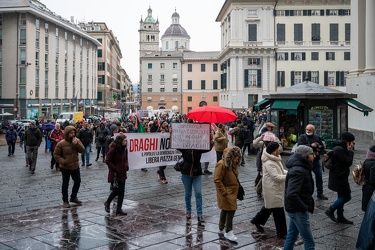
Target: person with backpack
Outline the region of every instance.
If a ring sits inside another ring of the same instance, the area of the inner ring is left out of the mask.
[[[237,119],[236,122],[236,127],[231,131],[231,135],[234,136],[235,140],[234,141],[235,146],[239,147],[241,150],[243,147],[244,143],[243,141],[244,139],[241,140],[240,134],[241,128],[243,132],[244,126],[241,120],[239,119]],[[241,166],[245,166],[244,157],[242,153],[242,155]]]
[[[344,210],[344,204],[351,200],[351,191],[349,182],[350,168],[353,162],[354,153],[353,149],[355,144],[355,137],[352,133],[348,132],[342,132],[340,140],[335,140],[333,143],[334,146],[333,151],[333,162],[334,166],[330,169],[329,173],[329,177],[328,188],[333,191],[337,192],[337,199],[329,208],[325,213],[331,220],[337,223],[349,224],[353,224],[353,222],[345,218],[343,214]],[[334,213],[337,209],[337,219],[334,214]]]
[[[99,127],[96,128],[95,135],[95,140],[97,151],[97,155],[95,161],[98,161],[101,153],[102,157],[103,162],[105,162],[105,152],[106,154],[105,146],[106,140],[107,138],[110,134],[109,130],[106,128],[104,123],[102,121],[99,126]]]
[[[363,163],[365,177],[366,183],[363,185],[362,190],[362,211],[364,211],[365,212],[369,202],[375,190],[375,145],[372,145],[368,150],[366,155],[366,159]]]

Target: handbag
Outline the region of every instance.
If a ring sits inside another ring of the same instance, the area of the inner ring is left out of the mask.
[[[239,185],[239,187],[237,195],[237,199],[242,201],[243,200],[244,200],[245,193],[244,189],[240,183],[237,176],[234,172],[233,170],[234,175],[235,174],[237,181]]]
[[[111,183],[111,190],[114,190],[119,188],[119,186],[118,181],[116,175]]]
[[[174,168],[175,170],[180,172],[181,170],[182,172],[184,160],[182,156],[181,156],[174,166]]]
[[[243,200],[244,200],[245,193],[244,189],[238,180],[239,179],[237,179],[239,186],[238,194],[237,195],[237,199],[242,201]]]

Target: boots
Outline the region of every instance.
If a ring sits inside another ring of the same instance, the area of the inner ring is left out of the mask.
[[[333,221],[337,223],[338,223],[338,221],[335,216],[334,213],[336,209],[331,206],[330,206],[328,210],[325,211],[325,214]]]
[[[337,211],[338,217],[337,219],[339,223],[346,224],[353,224],[353,221],[351,221],[345,218],[343,214],[343,211]]]

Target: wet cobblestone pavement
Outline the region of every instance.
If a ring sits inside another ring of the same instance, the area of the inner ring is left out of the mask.
[[[239,178],[246,192],[245,201],[238,201],[238,207],[234,219],[234,232],[238,238],[237,243],[227,241],[218,235],[219,210],[216,201],[216,192],[212,175],[204,175],[203,180],[203,211],[207,223],[199,224],[195,215],[187,222],[184,213],[184,197],[180,174],[171,167],[167,167],[166,174],[169,184],[162,184],[156,174],[156,168],[149,168],[147,172],[132,170],[128,172],[123,210],[129,214],[125,216],[118,216],[106,213],[103,204],[109,193],[109,185],[107,181],[107,166],[101,162],[93,162],[92,167],[81,167],[81,187],[77,197],[84,202],[82,206],[73,206],[69,209],[62,208],[61,191],[61,172],[50,169],[50,154],[44,152],[44,148],[40,148],[35,175],[31,175],[24,165],[24,155],[17,143],[15,156],[7,157],[7,146],[0,146],[0,168],[2,172],[0,179],[0,249],[164,249],[282,249],[284,240],[276,238],[272,216],[265,226],[265,233],[258,234],[249,220],[262,208],[263,201],[257,197],[254,187],[254,180],[256,175],[255,164],[255,156],[245,156],[246,166],[241,168]],[[351,181],[352,199],[345,207],[345,214],[347,218],[354,221],[354,225],[335,224],[323,212],[336,199],[336,195],[327,188],[328,172],[323,172],[324,192],[329,198],[328,202],[317,200],[314,214],[309,216],[317,249],[354,249],[363,213],[360,208],[361,189]],[[356,141],[355,163],[363,161],[368,147],[374,142],[364,142]],[[295,249],[303,249],[303,243],[300,239],[296,244]],[[215,164],[210,164],[210,169],[212,172]],[[193,208],[195,208],[195,200],[193,196]],[[95,157],[93,152],[91,158]]]

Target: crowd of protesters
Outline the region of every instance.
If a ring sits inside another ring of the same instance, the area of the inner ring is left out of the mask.
[[[295,153],[288,160],[285,168],[281,163],[282,141],[275,136],[270,140],[265,138],[267,133],[273,133],[274,124],[269,121],[268,111],[253,112],[249,109],[236,113],[238,117],[235,122],[217,124],[211,135],[211,145],[216,151],[216,166],[214,178],[217,190],[219,207],[221,211],[219,225],[219,233],[229,240],[237,241],[232,229],[234,213],[237,208],[236,199],[237,191],[229,192],[230,188],[238,189],[238,180],[239,166],[245,166],[245,155],[256,157],[258,175],[254,181],[259,197],[264,197],[264,205],[251,221],[259,233],[263,233],[263,226],[273,213],[277,236],[285,241],[285,249],[292,249],[299,234],[304,239],[305,249],[315,249],[315,244],[309,222],[309,213],[313,213],[314,205],[313,193],[315,184],[317,186],[317,198],[321,200],[329,199],[323,194],[322,169],[317,152],[325,150],[320,137],[314,135],[315,127],[309,123],[306,127],[306,134],[300,136]],[[24,147],[26,164],[31,174],[35,173],[39,147],[45,139],[45,152],[51,151],[51,169],[61,170],[63,179],[62,191],[65,208],[70,208],[69,201],[81,205],[82,203],[77,197],[80,184],[79,161],[78,153],[81,153],[81,166],[91,167],[90,154],[94,144],[96,149],[95,158],[96,163],[101,157],[102,162],[107,164],[109,169],[108,180],[111,184],[111,193],[104,204],[106,212],[110,212],[110,204],[117,195],[118,199],[116,210],[116,215],[127,215],[121,208],[125,190],[126,173],[129,169],[127,147],[126,133],[171,133],[171,123],[179,123],[192,122],[184,115],[176,114],[172,116],[166,114],[143,118],[133,115],[122,121],[118,120],[108,121],[104,119],[79,121],[75,124],[56,124],[50,122],[44,126],[40,121],[31,121],[28,128],[11,126],[6,135],[9,157],[14,154],[17,135],[20,139],[20,146]],[[334,144],[333,152],[335,165],[334,170],[330,170],[328,188],[337,193],[337,200],[324,212],[334,223],[353,224],[353,222],[344,217],[344,205],[352,199],[348,179],[353,159],[355,139],[354,135],[345,131]],[[185,162],[181,178],[185,192],[186,219],[190,220],[192,216],[191,200],[193,188],[196,200],[197,219],[199,223],[205,222],[202,209],[202,180],[201,175],[213,173],[207,169],[209,164],[199,162],[201,154],[209,150],[203,151],[191,149],[178,149],[182,154]],[[375,146],[371,146],[367,154],[364,169],[367,181],[364,187],[362,210],[366,211],[367,205],[372,206],[371,197],[375,189]],[[166,166],[159,166],[156,172],[163,184],[168,183],[165,173]],[[68,202],[68,188],[70,176],[74,182],[72,193]],[[284,209],[289,217],[287,228]],[[114,138],[114,133],[120,133],[120,137]],[[192,176],[190,169],[193,164],[194,173]],[[375,243],[370,241],[369,245],[374,247]],[[312,171],[315,175],[315,183],[312,177]],[[68,159],[74,160],[67,164]],[[229,147],[230,141],[234,147]]]

